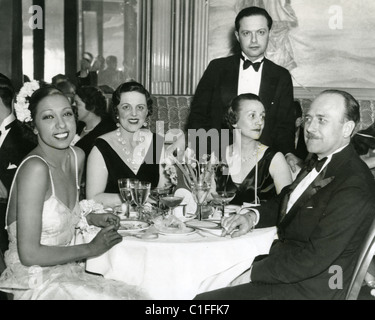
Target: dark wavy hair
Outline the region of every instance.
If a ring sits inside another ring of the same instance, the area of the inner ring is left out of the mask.
[[[374,123],[367,128],[358,132],[353,136],[351,141],[355,149],[359,155],[366,155],[369,151],[370,149],[373,150],[375,149],[375,123]]]
[[[70,103],[67,97],[58,89],[53,85],[47,84],[41,84],[41,87],[34,92],[30,98],[28,98],[29,102],[29,110],[30,110],[33,121],[29,123],[25,123],[25,124],[30,125],[31,129],[35,129],[35,123],[34,123],[38,105],[44,98],[52,96],[61,96],[63,97]],[[75,116],[77,122],[77,118],[75,114]]]
[[[266,10],[262,8],[254,6],[250,7],[245,8],[239,12],[235,20],[235,30],[238,32],[240,28],[240,23],[243,18],[253,16],[261,16],[266,17],[269,30],[271,30],[273,24],[273,20],[272,18]]]
[[[9,109],[13,108],[12,107],[12,102],[15,96],[15,91],[13,86],[10,80],[5,76],[1,74],[0,75],[0,98],[5,106]]]
[[[145,94],[148,111],[148,117],[152,116],[153,110],[153,101],[151,96],[149,92],[145,89],[143,85],[137,82],[133,81],[129,81],[122,84],[116,89],[112,96],[112,103],[113,113],[115,117],[118,115],[118,110],[117,108],[121,100],[121,95],[122,93],[131,92],[137,92],[143,94],[144,96]]]
[[[241,110],[240,106],[241,102],[246,100],[249,101],[257,101],[262,103],[259,97],[260,96],[258,96],[254,94],[248,93],[246,94],[242,94],[233,99],[231,102],[227,112],[225,115],[225,121],[228,127],[231,128],[235,128],[233,127],[239,120],[239,114]]]
[[[91,86],[84,86],[76,88],[76,93],[85,104],[85,109],[93,113],[100,117],[103,117],[107,115],[107,101],[105,96],[103,92],[99,89],[95,87]]]

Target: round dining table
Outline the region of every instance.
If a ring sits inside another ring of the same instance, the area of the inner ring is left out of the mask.
[[[267,254],[276,235],[276,227],[256,229],[238,238],[224,237],[202,229],[187,235],[168,235],[158,234],[157,239],[139,239],[132,235],[124,236],[122,242],[116,245],[102,255],[86,260],[86,271],[102,275],[106,278],[121,281],[131,285],[139,286],[151,299],[160,300],[190,300],[200,293],[209,291],[228,286],[234,279],[249,269],[255,257],[259,255]]]

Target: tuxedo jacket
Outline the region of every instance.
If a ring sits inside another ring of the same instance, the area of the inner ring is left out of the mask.
[[[3,143],[0,148],[0,179],[9,192],[10,187],[17,168],[23,159],[36,145],[28,139],[26,138],[25,133],[21,126],[21,124],[18,120],[14,120],[11,124],[9,131]]]
[[[350,283],[361,245],[375,215],[375,184],[374,179],[365,163],[359,158],[353,146],[349,145],[339,153],[333,155],[331,161],[301,196],[287,214],[282,218],[280,214],[281,199],[287,194],[289,187],[285,187],[280,195],[267,203],[260,208],[260,220],[257,227],[264,227],[277,224],[278,230],[278,238],[271,247],[269,255],[253,264],[251,278],[253,283],[264,283],[273,285],[273,299],[344,299]],[[342,284],[342,288],[330,288],[330,282]],[[331,277],[343,275],[338,281]]]
[[[187,129],[198,129],[202,128],[206,130],[226,128],[223,118],[229,107],[230,102],[238,95],[238,88],[240,61],[241,59],[239,54],[231,56],[217,59],[210,62],[198,85],[193,99],[191,105],[191,109],[187,125]],[[265,107],[266,112],[265,125],[261,138],[261,142],[278,150],[285,154],[294,151],[294,128],[293,85],[290,74],[286,69],[265,58],[262,72],[259,96]]]

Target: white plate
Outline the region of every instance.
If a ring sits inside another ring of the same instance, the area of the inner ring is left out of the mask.
[[[158,232],[159,233],[163,235],[170,236],[184,236],[192,234],[196,232],[196,231],[194,228],[188,227],[182,231],[178,231],[178,229],[174,228],[166,228],[162,231],[156,228]],[[170,229],[170,231],[168,230],[166,229]]]
[[[193,220],[186,222],[186,225],[190,227],[195,228],[211,230],[221,230],[221,228],[220,224],[212,221],[207,221],[201,220],[203,221],[196,220]]]
[[[119,232],[128,232],[126,233],[135,232],[139,232],[148,229],[150,226],[150,224],[146,222],[138,220],[122,220],[121,219],[120,224]]]

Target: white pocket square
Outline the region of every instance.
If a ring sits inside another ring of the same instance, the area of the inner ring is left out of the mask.
[[[309,206],[311,207],[307,207],[306,209],[313,209],[315,207]]]
[[[9,163],[7,170],[17,169],[17,166],[13,164]]]

